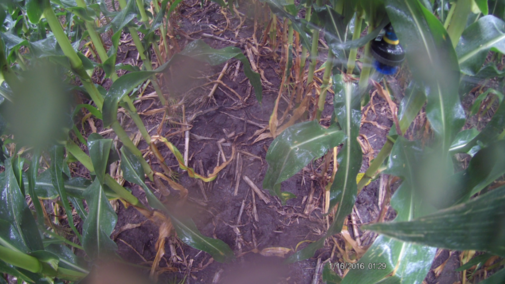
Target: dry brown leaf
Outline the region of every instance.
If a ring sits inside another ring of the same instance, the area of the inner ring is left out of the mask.
[[[284,247],[270,247],[262,249],[259,253],[263,256],[270,257],[272,256],[284,258],[286,255],[292,251],[291,249]]]
[[[168,238],[172,229],[172,224],[167,218],[166,221],[162,223],[160,227],[159,228],[159,234],[158,239],[156,243],[156,247],[157,253],[155,258],[151,267],[150,275],[151,279],[157,282],[157,280],[158,274],[155,274],[156,268],[158,268],[161,259],[165,253],[165,246],[166,238]]]

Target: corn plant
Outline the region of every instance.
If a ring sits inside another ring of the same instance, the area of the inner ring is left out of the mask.
[[[288,19],[298,33],[305,51],[311,50],[311,64],[307,71],[307,86],[313,83],[312,64],[316,61],[320,31],[324,32],[329,49],[321,86],[307,88],[307,97],[314,102],[315,115],[308,115],[313,120],[295,124],[278,131],[270,125],[271,136],[275,138],[270,146],[266,158],[269,166],[262,186],[284,202],[293,194],[281,191],[281,183],[298,172],[313,160],[342,144],[334,163],[338,168],[325,191],[333,220],[327,232],[321,237],[290,256],[286,261],[293,262],[311,258],[328,237],[341,232],[359,193],[368,182],[382,173],[400,177],[403,182],[391,198],[391,205],[398,214],[393,221],[366,225],[361,228],[381,234],[355,264],[359,269],[346,270],[343,279],[327,266],[323,273],[323,279],[331,283],[422,283],[430,269],[437,247],[458,250],[475,250],[487,252],[487,259],[492,255],[505,256],[502,244],[505,240],[503,230],[505,187],[489,186],[505,174],[503,162],[505,133],[502,73],[497,63],[503,55],[505,39],[504,4],[499,1],[421,1],[415,0],[305,1],[305,19],[298,17],[300,6],[281,1],[265,1],[278,16]],[[390,103],[394,124],[390,131],[385,144],[365,173],[358,177],[362,162],[362,152],[357,139],[360,127],[362,104],[368,102],[370,88],[376,89]],[[388,77],[375,71],[370,44],[390,22],[406,55],[405,68],[413,75],[398,109],[391,100]],[[499,104],[490,122],[480,131],[474,128],[461,130],[467,119],[461,101],[475,85],[485,89],[488,80],[498,80],[498,87],[483,93],[473,108],[487,110],[490,105],[482,103],[485,97]],[[403,136],[424,106],[433,136],[423,141],[410,141]],[[322,127],[319,121],[325,103],[327,90],[331,88],[334,92],[333,113],[329,127]],[[470,154],[471,159],[467,168],[461,171],[454,171],[456,153]],[[482,283],[502,283],[505,273],[503,269]],[[356,63],[357,49],[363,46],[360,69]],[[491,51],[492,60],[485,60]],[[290,48],[285,53],[296,52]],[[285,74],[291,74],[287,66]]]
[[[155,143],[163,142],[174,155],[182,169],[188,172],[191,177],[211,182],[231,160],[215,169],[208,177],[195,174],[194,170],[186,166],[179,151],[162,137],[150,135],[139,116],[130,96],[134,89],[148,80],[158,95],[160,101],[168,110],[167,95],[161,88],[156,76],[184,57],[192,57],[216,66],[232,58],[242,61],[244,71],[254,88],[257,99],[261,101],[262,92],[258,74],[252,71],[249,62],[238,48],[230,47],[217,50],[198,40],[187,45],[183,51],[170,56],[166,34],[170,15],[181,1],[153,1],[155,14],[147,13],[147,7],[143,0],[119,1],[120,11],[109,11],[103,1],[72,1],[26,0],[0,3],[0,93],[2,97],[2,134],[10,137],[2,143],[1,161],[5,171],[0,174],[1,195],[0,224],[0,271],[27,282],[51,281],[55,279],[76,281],[86,277],[95,261],[108,258],[117,259],[117,245],[110,237],[118,218],[108,200],[119,199],[126,205],[135,207],[139,212],[160,227],[158,254],[153,265],[153,272],[161,257],[165,239],[174,228],[181,240],[192,247],[209,253],[216,261],[227,262],[234,258],[233,252],[225,242],[202,235],[192,220],[178,214],[174,208],[167,208],[145,182],[146,175],[151,181],[156,177],[164,179],[183,196],[188,190],[171,178],[172,172],[165,164]],[[123,108],[134,122],[154,157],[158,158],[164,173],[153,170],[117,119],[118,107]],[[123,146],[118,150],[112,140],[95,133],[84,138],[74,121],[74,116],[83,110],[112,129]],[[143,64],[141,69],[136,66],[115,63],[121,36],[126,32],[132,38]],[[71,241],[56,223],[49,218],[42,200],[54,200],[59,198],[60,202],[52,203],[54,209],[61,206],[74,236]],[[143,205],[131,192],[120,183],[120,178],[143,188],[150,206]],[[99,68],[113,82],[108,91],[94,83],[90,75]],[[91,179],[73,177],[68,166],[69,162],[78,162],[89,171]],[[89,104],[71,105],[73,91],[81,91],[92,100]],[[115,177],[110,165],[120,159],[122,178]],[[168,59],[154,70],[150,58],[153,49],[158,60]],[[112,46],[107,49],[101,37],[111,33]],[[94,57],[93,61],[83,54],[83,45]],[[76,214],[83,223],[81,231],[75,225]],[[76,249],[85,251],[85,259],[76,256]],[[118,77],[117,70],[125,70],[130,72]],[[26,200],[30,200],[35,211],[33,215]]]

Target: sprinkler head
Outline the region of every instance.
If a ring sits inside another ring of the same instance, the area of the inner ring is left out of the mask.
[[[372,54],[375,60],[374,63],[374,67],[381,73],[386,75],[390,75],[395,74],[397,70],[399,65],[404,61],[405,57],[405,53],[399,42],[398,39],[390,22],[385,28],[385,32],[383,36],[379,36],[372,42],[371,47]]]

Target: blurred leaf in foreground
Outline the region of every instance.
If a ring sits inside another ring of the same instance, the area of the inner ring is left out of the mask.
[[[71,121],[69,116],[71,95],[63,82],[64,76],[55,65],[49,63],[44,61],[38,61],[34,67],[22,73],[18,81],[14,86],[10,86],[13,91],[12,103],[7,101],[2,104],[1,113],[9,124],[8,126],[15,138],[18,146],[24,146],[44,149],[50,145],[61,140],[65,140],[66,132],[63,128],[71,128]]]

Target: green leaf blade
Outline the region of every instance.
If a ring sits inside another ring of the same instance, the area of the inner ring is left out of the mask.
[[[415,79],[422,85],[426,86],[427,103],[426,112],[432,128],[437,136],[441,148],[445,151],[450,147],[452,140],[463,125],[465,120],[465,115],[459,99],[458,91],[459,81],[459,68],[456,55],[448,34],[438,19],[428,10],[417,1],[386,0],[386,9],[397,34],[405,49],[408,63]]]
[[[334,78],[334,88],[335,92],[334,101],[334,115],[338,120],[344,134],[347,139],[339,154],[340,158],[342,159],[330,190],[330,208],[338,204],[333,223],[330,228],[328,234],[334,234],[340,232],[345,218],[350,213],[355,203],[357,194],[357,188],[356,177],[361,167],[362,161],[362,150],[357,140],[361,123],[360,90],[351,82],[345,82],[342,75],[336,75]]]
[[[91,259],[95,259],[103,256],[107,254],[114,253],[117,249],[116,243],[109,238],[113,231],[117,221],[117,216],[114,210],[108,201],[102,187],[97,178],[95,181],[89,186],[84,194],[88,205],[89,211],[88,215],[83,225],[83,246],[86,252]]]
[[[462,72],[469,75],[475,75],[481,68],[489,51],[492,49],[501,53],[505,53],[505,22],[502,20],[492,15],[488,15],[481,18],[475,23],[471,25],[464,31],[460,40],[456,48],[456,52],[458,56],[459,64]]]
[[[327,130],[321,126],[315,121],[307,121],[289,127],[284,131],[273,141],[268,150],[266,157],[269,166],[263,182],[263,188],[268,189],[275,196],[274,188],[281,183],[298,172],[312,160],[320,157],[330,149],[339,145],[345,139],[342,131],[338,130],[336,126],[331,126]]]
[[[43,248],[42,240],[35,221],[31,212],[20,189],[13,171],[11,160],[10,158],[5,160],[4,165],[5,168],[4,179],[1,185],[2,194],[0,194],[0,218],[12,225],[18,237],[18,239],[28,251],[42,250]]]
[[[89,152],[95,173],[98,179],[102,185],[104,184],[105,174],[107,169],[108,163],[109,153],[111,149],[112,143],[112,139],[95,139],[97,140],[88,139],[88,146]]]
[[[439,247],[455,250],[474,250],[485,251],[505,257],[505,228],[504,224],[505,216],[505,207],[502,205],[505,200],[505,187],[501,187],[468,202],[442,210],[436,213],[429,215],[407,222],[397,222],[368,225],[364,228],[407,242],[414,242],[430,246]]]

